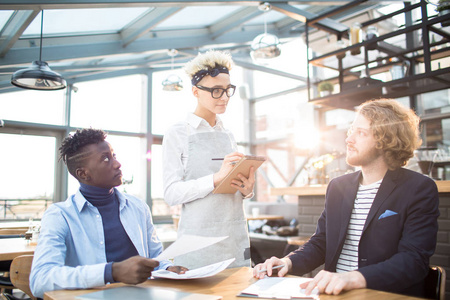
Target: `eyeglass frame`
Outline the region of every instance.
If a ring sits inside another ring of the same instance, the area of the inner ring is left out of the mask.
[[[199,85],[195,85],[198,89],[210,92],[213,99],[220,99],[223,95],[225,93],[229,99],[230,98],[235,94],[236,87],[235,85],[231,85],[225,89],[216,87],[214,88],[210,88]],[[220,96],[218,97],[214,97],[213,93],[214,91],[215,90],[222,90],[222,92]],[[233,89],[233,92],[230,96],[227,91],[231,88]]]

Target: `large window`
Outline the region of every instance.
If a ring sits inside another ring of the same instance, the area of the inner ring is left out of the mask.
[[[450,139],[449,135],[450,129],[449,123],[450,117],[449,118],[450,108],[450,90],[442,90],[444,91],[439,91],[423,94],[419,97],[417,112],[425,120],[422,125],[422,134],[424,141],[424,147],[439,148],[447,153],[450,153]]]
[[[0,98],[0,119],[37,123],[41,123],[55,125],[64,125],[64,104],[65,90],[54,91],[50,92],[42,91],[22,90],[22,91],[11,93],[3,93]]]
[[[78,83],[76,85],[75,91],[72,95],[71,108],[71,116],[70,125],[73,127],[89,128],[90,127],[108,130],[132,132],[145,132],[145,115],[144,84],[145,77],[141,75],[134,75],[132,76],[122,77]]]
[[[39,218],[50,201],[64,201],[66,196],[75,193],[79,185],[71,175],[67,175],[68,183],[66,188],[66,169],[57,159],[59,145],[63,138],[78,128],[98,128],[109,132],[107,141],[111,143],[122,166],[124,183],[119,189],[136,196],[152,205],[153,213],[158,221],[165,216],[178,213],[179,207],[168,207],[163,199],[162,166],[162,149],[159,139],[172,124],[184,120],[187,114],[194,111],[197,103],[192,94],[190,81],[181,69],[152,73],[151,98],[147,99],[147,76],[139,75],[76,83],[70,95],[65,94],[72,89],[50,92],[22,91],[1,95],[0,100],[0,118],[5,120],[5,127],[0,129],[0,181],[2,185],[0,192],[1,218]],[[345,163],[345,133],[353,118],[354,112],[346,110],[328,110],[321,115],[315,106],[307,102],[307,92],[302,81],[254,70],[244,70],[236,65],[231,72],[232,83],[238,87],[236,93],[230,101],[226,113],[220,116],[228,129],[232,131],[239,145],[239,151],[248,154],[266,155],[269,159],[257,172],[257,187],[255,201],[276,201],[277,197],[269,195],[270,187],[301,186],[306,184],[323,183],[347,171],[348,167]],[[422,119],[424,146],[441,148],[448,151],[450,144],[450,100],[449,90],[418,95],[416,109]],[[285,51],[285,61],[280,64],[280,71],[291,72],[304,76],[306,62],[298,52]],[[167,76],[174,73],[183,78],[183,91],[175,92],[163,91],[161,83]],[[326,160],[325,154],[332,154],[334,161],[328,165],[326,172],[314,166],[315,161]],[[155,135],[151,149],[147,152],[147,136]],[[152,133],[147,133],[147,123],[151,119]],[[397,100],[409,106],[409,97]],[[296,197],[284,197],[288,201],[296,202]],[[248,129],[253,126],[254,132]]]
[[[196,105],[196,101],[192,94],[190,81],[183,71],[179,69],[175,70],[152,73],[152,105],[151,109],[152,129],[153,134],[159,135],[163,135],[169,127],[177,122],[184,120],[188,112],[194,111]],[[180,91],[164,91],[163,88],[162,83],[170,74],[174,74],[180,77],[183,81],[183,89]]]
[[[0,219],[4,218],[9,219],[17,219],[40,218],[48,205],[52,202],[53,198],[55,173],[55,137],[40,136],[17,134],[4,134],[0,133],[0,164],[1,168],[0,177],[1,186],[0,193],[0,198],[1,210]]]
[[[111,143],[122,166],[124,184],[118,189],[137,196],[146,202],[147,190],[147,161],[146,154],[147,140],[146,136],[147,118],[146,76],[140,75],[129,76],[88,82],[76,83],[69,98],[65,96],[69,90],[47,92],[37,91],[21,91],[3,94],[0,100],[0,118],[5,120],[5,127],[0,129],[0,159],[2,188],[0,192],[0,201],[2,212],[0,218],[39,218],[46,207],[53,201],[64,201],[67,195],[74,194],[80,185],[71,175],[67,175],[69,186],[65,187],[66,169],[58,159],[58,149],[62,140],[69,132],[73,133],[75,129],[92,127],[105,130],[108,134],[107,141]],[[70,116],[65,119],[66,109]]]
[[[110,143],[117,157],[117,159],[121,164],[121,168],[123,176],[123,184],[118,187],[119,190],[136,196],[145,201],[146,199],[146,168],[145,145],[145,139],[134,137],[120,136],[109,134],[105,140]],[[69,183],[68,194],[70,195],[75,193],[79,187],[79,183],[73,176],[69,175]]]

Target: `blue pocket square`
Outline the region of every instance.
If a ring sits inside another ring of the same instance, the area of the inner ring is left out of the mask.
[[[381,219],[391,216],[398,214],[399,213],[390,210],[386,210],[383,214],[380,215],[378,219],[380,220]]]

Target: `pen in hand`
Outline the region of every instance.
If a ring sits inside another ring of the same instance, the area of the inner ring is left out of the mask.
[[[279,269],[285,266],[285,264],[281,264],[283,265],[278,265],[271,268],[272,270],[277,269]],[[265,272],[267,272],[267,269],[262,269],[258,271],[258,273]]]
[[[224,160],[224,158],[212,158],[212,160]],[[231,165],[235,165],[237,162],[238,161],[234,161],[229,163]]]

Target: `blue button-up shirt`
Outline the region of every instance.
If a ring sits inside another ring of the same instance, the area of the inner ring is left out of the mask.
[[[54,204],[49,207],[42,217],[40,234],[34,256],[30,279],[31,292],[37,297],[43,297],[44,292],[53,290],[66,289],[89,288],[106,284],[104,277],[106,263],[105,240],[102,219],[98,209],[85,199],[79,191],[64,202]],[[154,258],[162,252],[163,248],[161,243],[156,234],[149,207],[142,200],[127,194],[123,194],[116,190],[116,194],[119,200],[120,221],[138,252],[140,256]],[[160,261],[159,269],[165,269],[172,264],[168,261]]]

